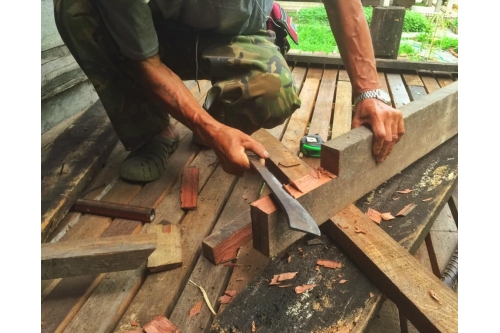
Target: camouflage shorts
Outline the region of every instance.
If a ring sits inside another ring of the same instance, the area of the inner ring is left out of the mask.
[[[229,126],[237,128],[249,134],[261,128],[272,128],[284,122],[300,105],[298,91],[288,66],[277,46],[272,41],[275,33],[263,30],[252,36],[224,36],[187,29],[174,22],[164,20],[153,10],[153,16],[160,46],[159,53],[161,60],[183,80],[208,79],[213,83],[203,106],[213,117]],[[145,91],[126,74],[124,69],[130,61],[122,55],[102,20],[93,0],[54,0],[56,25],[63,40],[94,86],[116,132],[127,150],[135,149],[164,128],[169,122],[168,114],[147,98]]]

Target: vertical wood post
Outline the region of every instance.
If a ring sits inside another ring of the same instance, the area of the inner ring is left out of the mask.
[[[402,33],[405,13],[405,7],[400,7],[390,6],[388,7],[375,7],[373,10],[373,14],[370,29],[373,46],[376,58],[397,59],[398,52]]]

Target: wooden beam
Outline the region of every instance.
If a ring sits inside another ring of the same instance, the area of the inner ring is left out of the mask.
[[[173,269],[182,266],[183,260],[182,256],[181,235],[180,225],[174,224],[169,224],[165,225],[161,224],[148,224],[146,231],[149,234],[157,234],[157,249],[147,258],[147,268],[152,272],[158,272]]]
[[[390,59],[382,59],[376,58],[376,67],[379,69],[414,70],[425,70],[449,72],[453,73],[458,71],[458,63],[425,62],[421,61],[405,61]],[[344,65],[340,56],[331,54],[332,55],[323,56],[291,53],[286,56],[286,61],[296,61],[320,64]]]
[[[458,133],[458,83],[454,82],[446,87],[400,108],[404,116],[406,133],[394,148],[384,163],[377,164],[372,155],[372,145],[373,133],[365,127],[360,127],[325,143],[322,148],[321,166],[338,177],[299,197],[298,200],[319,225],[323,224],[327,219],[384,182]],[[273,256],[304,235],[304,233],[290,230],[287,226],[284,214],[277,210],[270,197],[265,197],[251,204],[254,247],[266,256]],[[268,203],[262,204],[265,199]]]
[[[139,234],[137,235],[120,236],[95,239],[86,239],[74,241],[47,243],[41,245],[41,276],[42,280],[117,271],[121,271],[135,269],[147,261],[148,256],[156,249],[157,239],[156,234]]]
[[[326,232],[349,256],[381,291],[394,302],[420,332],[458,332],[458,296],[415,258],[405,250],[392,238],[373,222],[355,206],[351,205],[330,219],[325,225]],[[357,233],[356,228],[366,230],[366,233]]]

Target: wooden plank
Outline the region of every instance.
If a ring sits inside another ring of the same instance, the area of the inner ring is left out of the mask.
[[[339,81],[337,87],[332,125],[332,132],[331,139],[332,139],[350,131],[351,130],[352,116],[353,107],[352,100],[352,87],[350,82]]]
[[[371,153],[373,133],[369,129],[361,127],[352,130],[348,133],[329,141],[322,146],[321,166],[338,177],[298,198],[299,202],[311,215],[316,222],[320,225],[331,216],[390,178],[458,133],[458,87],[455,83],[400,108],[404,117],[406,133],[394,148],[391,154],[385,162],[377,164]],[[254,247],[266,256],[273,256],[304,235],[303,233],[289,230],[286,226],[285,216],[278,211],[270,199],[271,203],[259,206],[259,202],[251,204]],[[426,132],[426,144],[415,146],[414,142],[421,142],[421,132]],[[342,195],[332,195],[332,193],[342,193]],[[261,198],[260,203],[267,199]]]
[[[441,88],[435,77],[431,73],[425,72],[420,72],[420,76],[425,86],[427,93],[429,94]]]
[[[425,70],[451,72],[458,72],[458,63],[429,62],[421,61],[405,61],[390,59],[384,59],[376,58],[376,65],[377,69],[407,70]],[[316,55],[300,53],[300,54],[291,53],[286,56],[286,61],[293,61],[310,63],[321,64],[344,65],[340,55],[336,54],[330,54],[326,56],[316,56]]]
[[[307,235],[285,249],[278,255],[271,259],[266,267],[243,289],[236,296],[215,319],[211,332],[223,333],[233,330],[244,332],[251,330],[253,320],[259,333],[290,332],[366,332],[375,333],[366,328],[374,320],[378,320],[378,310],[384,299],[381,293],[348,257],[345,251],[341,251],[333,240],[326,236],[319,237],[323,244],[310,245],[309,240],[319,240]],[[403,206],[411,202],[418,202],[432,195],[433,200],[420,203],[408,216],[382,222],[379,226],[373,223],[374,227],[381,228],[410,253],[414,253],[423,241],[433,222],[445,203],[457,178],[458,162],[457,136],[442,145],[364,196],[355,205],[364,212],[369,206],[382,212],[396,212]],[[299,271],[295,280],[291,281],[294,287],[284,288],[269,286],[269,281],[275,274]],[[328,269],[321,267],[319,271],[314,270],[318,259],[334,260],[342,263],[341,269]],[[318,285],[306,293],[297,295],[292,288],[305,283]],[[414,190],[408,194],[400,194],[395,191],[408,188]],[[338,283],[342,279],[349,280],[342,284]],[[244,270],[243,266],[233,267]],[[393,332],[383,330],[378,332]]]
[[[181,208],[188,210],[196,209],[197,205],[198,186],[199,170],[198,168],[188,168],[184,170],[182,177],[181,194]]]
[[[218,165],[199,194],[199,200],[205,203],[195,210],[188,211],[181,223],[182,233],[183,257],[184,265],[182,269],[176,269],[149,275],[129,306],[125,308],[123,316],[119,316],[119,323],[110,331],[120,332],[127,329],[131,329],[130,321],[134,320],[140,323],[146,323],[159,314],[164,314],[169,317],[179,296],[179,292],[185,284],[201,252],[201,242],[209,233],[217,219],[229,196],[234,185],[235,177],[224,172]],[[165,289],[165,281],[168,281],[169,288]],[[220,191],[224,187],[228,191]],[[108,317],[113,316],[108,313]]]
[[[109,237],[100,239],[88,239],[58,242],[45,244],[41,244],[41,276],[42,280],[108,272],[121,271],[135,269],[145,262],[149,256],[156,248],[157,239],[156,234],[146,234],[142,235]]]
[[[302,89],[299,96],[302,102],[301,107],[294,112],[290,118],[287,127],[287,129],[281,141],[286,148],[294,154],[298,154],[300,147],[300,140],[306,133],[307,128],[313,109],[319,87],[322,70],[316,66],[308,69],[309,70]]]
[[[452,77],[450,73],[438,71],[434,71],[435,76],[437,81],[438,81],[440,87],[442,88],[454,82],[455,82]]]
[[[292,77],[297,87],[299,95],[302,90],[307,71],[307,63],[297,63],[294,67],[292,71]],[[271,129],[266,130],[273,136],[280,140],[286,127],[291,117],[289,117],[284,123],[275,127]]]
[[[338,81],[345,81],[350,82],[350,79],[348,73],[345,69],[341,69],[339,70]]]
[[[402,74],[404,82],[408,88],[409,98],[410,96],[411,101],[417,100],[418,99],[426,95],[427,95],[424,84],[420,77],[416,74]]]
[[[407,92],[404,84],[400,74],[386,73],[389,88],[389,92],[391,96],[394,103],[394,107],[398,109],[407,104],[411,102]]]
[[[157,249],[147,258],[147,267],[150,272],[159,272],[176,268],[182,266],[183,261],[182,252],[180,226],[173,224],[169,224],[165,225],[161,224],[148,224],[146,230],[147,234],[153,234],[157,235]]]
[[[335,93],[336,79],[338,71],[336,68],[325,68],[321,81],[315,106],[310,125],[308,134],[318,134],[324,141],[328,141],[329,127],[330,121],[332,114],[334,94]]]
[[[51,146],[42,153],[42,192],[41,208],[42,206],[41,233],[42,242],[44,241],[68,211],[76,197],[89,181],[96,174],[104,160],[117,143],[118,139],[100,102],[96,103],[74,122],[74,126],[66,130],[53,142]]]
[[[404,73],[402,75],[406,85],[411,86],[417,86],[424,87],[424,84],[418,74],[414,74]]]
[[[404,249],[380,228],[376,227],[370,219],[355,206],[350,206],[331,218],[325,225],[325,230],[336,242],[363,271],[383,293],[393,300],[418,330],[422,332],[458,332],[458,296]],[[355,233],[355,226],[368,231],[365,233]],[[339,223],[346,227],[348,228],[339,227]]]

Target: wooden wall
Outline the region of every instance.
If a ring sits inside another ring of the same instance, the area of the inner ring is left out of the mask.
[[[90,107],[98,98],[93,87],[84,73],[78,65],[61,38],[56,27],[54,19],[53,4],[53,0],[41,0],[41,37],[41,135],[62,121]]]

